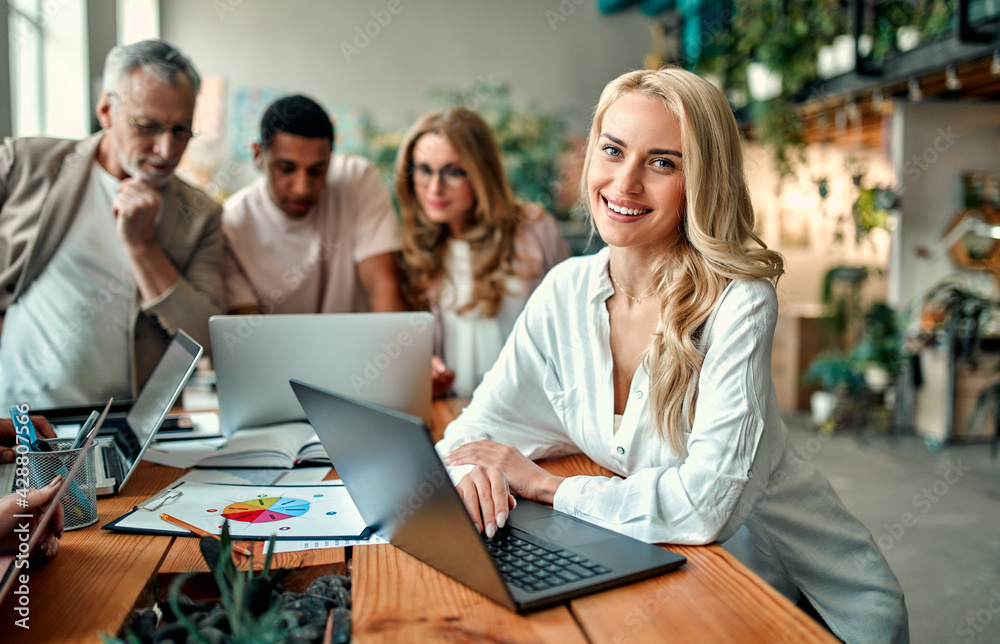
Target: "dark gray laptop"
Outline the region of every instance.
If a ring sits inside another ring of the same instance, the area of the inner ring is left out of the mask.
[[[397,547],[509,609],[524,612],[563,603],[567,600],[672,571],[686,562],[684,556],[602,528],[536,503],[519,499],[506,524],[491,541],[479,535],[431,441],[426,425],[418,418],[292,380],[292,388],[368,527]]]

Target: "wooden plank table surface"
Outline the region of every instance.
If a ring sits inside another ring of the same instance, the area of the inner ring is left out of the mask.
[[[57,557],[42,566],[29,568],[30,627],[27,631],[15,625],[14,600],[9,596],[0,609],[0,641],[38,643],[97,642],[99,632],[114,634],[149,583],[174,540],[170,537],[113,533],[99,527],[128,511],[175,480],[182,473],[178,469],[144,463],[119,495],[98,500],[99,522],[86,528],[65,532],[60,542],[60,551]]]
[[[0,609],[0,642],[62,643],[67,642],[99,642],[98,632],[114,635],[134,606],[147,603],[144,595],[152,589],[151,582],[156,580],[158,587],[165,588],[173,574],[184,572],[207,572],[207,567],[200,555],[197,538],[125,534],[102,530],[101,526],[122,515],[180,477],[184,470],[144,462],[120,495],[98,499],[99,522],[86,528],[66,532],[60,541],[60,554],[35,570],[30,567],[29,630],[22,629],[13,623],[20,617],[14,610],[16,599],[9,596]],[[346,573],[345,548],[328,549],[275,555],[274,566],[294,569],[309,566],[311,571],[301,577],[306,580],[321,574]],[[255,568],[262,568],[264,542],[254,542]],[[234,558],[239,568],[246,570],[250,559],[241,555]]]
[[[165,557],[158,570],[158,574],[175,574],[187,572],[208,572],[208,568],[200,552],[198,538],[177,538]],[[297,552],[279,553],[273,555],[271,569],[278,568],[294,569],[310,566],[339,565],[346,570],[345,548],[328,548],[320,550],[310,550]],[[254,570],[262,570],[265,557],[267,541],[238,541],[234,543],[253,550]],[[246,570],[249,566],[249,557],[240,556],[236,561],[238,570]]]
[[[621,644],[628,642],[738,642],[742,644],[788,642],[837,642],[830,634],[721,547],[715,544],[704,546],[669,546],[688,560],[682,569],[648,580],[571,601],[569,605],[518,616],[390,545],[355,548],[352,561],[353,639],[362,644],[376,642],[552,642],[559,644],[586,642]],[[612,475],[580,454],[539,463],[556,475]],[[438,401],[433,408],[432,439],[439,439],[446,424],[460,412],[464,401]]]
[[[717,545],[671,547],[689,559],[682,569],[653,579],[578,599],[567,605],[525,615],[516,615],[390,545],[354,547],[349,564],[343,548],[282,555],[281,564],[286,567],[305,566],[304,577],[351,571],[354,639],[359,642],[554,642],[558,644],[646,642],[836,642],[822,628]],[[0,643],[97,642],[99,632],[115,634],[134,605],[146,605],[152,585],[175,573],[204,569],[194,539],[113,533],[99,529],[178,478],[183,471],[145,462],[121,495],[98,500],[99,522],[93,526],[64,534],[57,558],[30,571],[30,631],[15,627],[14,596],[0,606]],[[610,475],[582,455],[541,462],[554,474]],[[464,400],[437,401],[431,410],[434,436],[440,436],[447,423],[461,411]]]

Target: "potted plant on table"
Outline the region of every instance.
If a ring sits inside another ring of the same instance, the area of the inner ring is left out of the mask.
[[[316,578],[303,593],[285,591],[279,584],[291,571],[271,568],[275,537],[268,542],[263,569],[255,572],[254,561],[250,556],[245,573],[238,570],[233,559],[233,543],[226,521],[220,540],[210,536],[200,539],[200,550],[219,591],[219,602],[194,602],[181,592],[182,585],[195,573],[180,575],[171,582],[167,600],[153,609],[138,611],[125,629],[123,639],[99,633],[103,644],[143,644],[147,642],[195,642],[203,644],[343,644],[351,640],[350,600],[350,580],[337,574]]]

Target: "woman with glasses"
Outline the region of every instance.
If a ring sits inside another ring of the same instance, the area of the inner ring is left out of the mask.
[[[549,269],[569,255],[553,218],[536,204],[523,204],[515,199],[508,184],[492,132],[480,116],[462,107],[427,113],[407,132],[397,158],[396,191],[403,219],[404,294],[414,308],[432,310],[438,325],[433,370],[435,396],[446,395],[450,390],[459,397],[468,397],[495,361],[529,295]]]
[[[569,259],[549,273],[524,310],[496,364],[438,445],[475,524],[491,539],[504,525],[517,495],[650,543],[707,544],[717,541],[781,593],[819,615],[839,638],[847,642],[908,642],[908,624],[902,590],[868,529],[847,511],[824,476],[789,447],[771,376],[771,349],[779,308],[774,284],[784,270],[784,260],[753,234],[754,214],[745,174],[739,129],[725,96],[706,80],[679,68],[630,72],[609,83],[599,99],[586,148],[581,197],[607,247],[593,255]],[[554,476],[530,460],[571,453],[582,453],[615,476]]]

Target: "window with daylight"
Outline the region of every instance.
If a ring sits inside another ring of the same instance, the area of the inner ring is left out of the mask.
[[[45,132],[45,106],[44,49],[41,0],[9,0],[8,5],[9,16],[8,21],[9,30],[11,99],[13,135],[20,136]]]
[[[89,89],[87,43],[87,3],[83,0],[6,0],[8,18],[10,75],[11,125],[14,136],[49,136],[80,138],[89,134]]]

